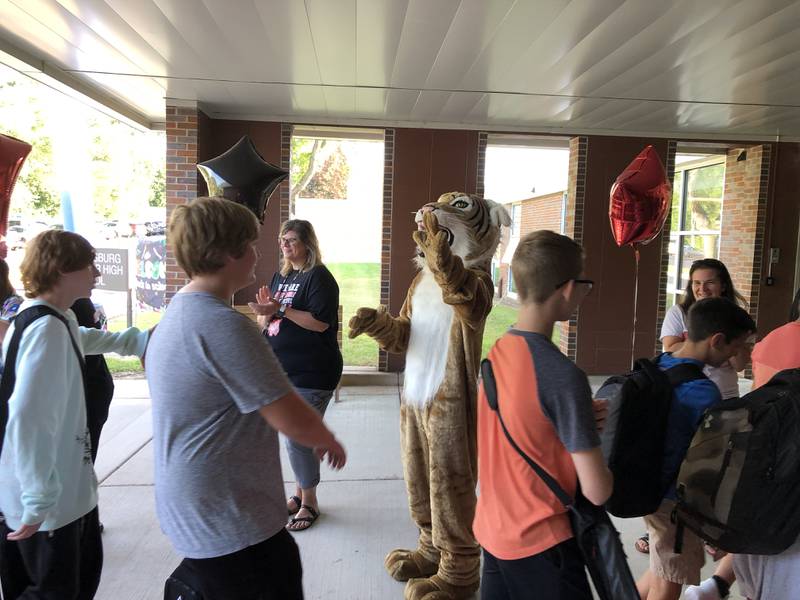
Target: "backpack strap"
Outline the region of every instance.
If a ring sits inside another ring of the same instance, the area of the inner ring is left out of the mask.
[[[556,480],[539,465],[519,447],[508,431],[499,408],[496,382],[490,360],[488,358],[481,361],[480,369],[488,404],[497,415],[504,433],[510,444],[514,449],[536,473],[567,509],[573,508],[574,499],[560,486]]]
[[[14,389],[16,381],[16,361],[20,342],[25,329],[35,321],[46,316],[52,316],[64,323],[76,356],[79,362],[85,391],[85,360],[74,339],[67,320],[62,314],[46,305],[37,305],[28,308],[17,314],[12,320],[14,324],[14,330],[4,358],[4,367],[0,384],[0,455],[1,455],[9,413],[8,403]]]
[[[673,388],[688,382],[700,379],[707,379],[707,377],[703,372],[702,367],[693,363],[681,363],[665,370],[664,372]]]

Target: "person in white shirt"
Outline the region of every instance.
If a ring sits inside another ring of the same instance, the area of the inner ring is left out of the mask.
[[[28,308],[45,307],[55,312],[32,321],[22,332],[14,364],[5,364],[5,372],[14,371],[16,378],[12,391],[0,400],[8,403],[8,415],[0,458],[0,510],[5,518],[0,527],[0,574],[5,599],[93,599],[102,570],[102,548],[97,511],[97,482],[91,458],[91,445],[87,427],[82,356],[107,352],[143,356],[149,335],[134,328],[116,334],[79,326],[70,306],[79,298],[89,297],[99,273],[94,264],[95,251],[87,240],[72,232],[50,230],[37,235],[28,245],[21,269],[27,299],[20,307],[16,322],[12,323],[3,343],[3,357],[7,355],[18,321]]]

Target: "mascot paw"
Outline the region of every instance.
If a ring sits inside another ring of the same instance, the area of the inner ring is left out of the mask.
[[[377,310],[370,308],[359,308],[354,316],[350,320],[348,325],[350,330],[348,336],[351,340],[365,332],[374,325],[379,316],[384,314],[388,309],[384,306],[379,306]]]
[[[437,219],[433,212],[427,212],[423,214],[423,222],[424,230],[414,232],[412,236],[420,251],[429,261],[433,260],[441,254],[450,246],[451,239],[451,234],[446,230],[440,228]]]
[[[473,584],[464,586],[451,584],[446,582],[437,575],[434,575],[428,578],[412,579],[406,584],[404,595],[404,600],[461,600],[473,598],[475,593],[478,590],[479,584],[478,580]]]
[[[430,561],[422,556],[418,551],[413,551],[402,549],[397,549],[390,552],[387,556],[384,562],[384,567],[392,578],[398,581],[407,581],[414,578],[425,577],[435,574],[438,570],[438,564]]]

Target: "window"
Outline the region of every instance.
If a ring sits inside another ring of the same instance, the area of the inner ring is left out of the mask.
[[[516,295],[517,291],[514,281],[512,272],[509,267],[508,274],[508,282],[507,289],[508,293]]]
[[[512,204],[511,217],[512,222],[511,227],[511,238],[518,238],[520,235],[521,218],[522,206],[521,204]]]
[[[704,258],[719,258],[725,167],[725,156],[678,155],[673,185],[670,225],[669,258],[667,289],[667,302],[670,306],[679,301],[688,282],[689,272],[692,262]]]

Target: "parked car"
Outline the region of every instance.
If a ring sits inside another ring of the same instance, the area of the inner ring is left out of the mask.
[[[102,227],[103,235],[106,239],[113,239],[117,238],[121,236],[120,229],[118,221],[109,221],[104,223]]]
[[[8,227],[6,235],[6,244],[9,250],[15,250],[23,248],[27,242],[27,235],[25,229],[19,225],[13,225]]]

